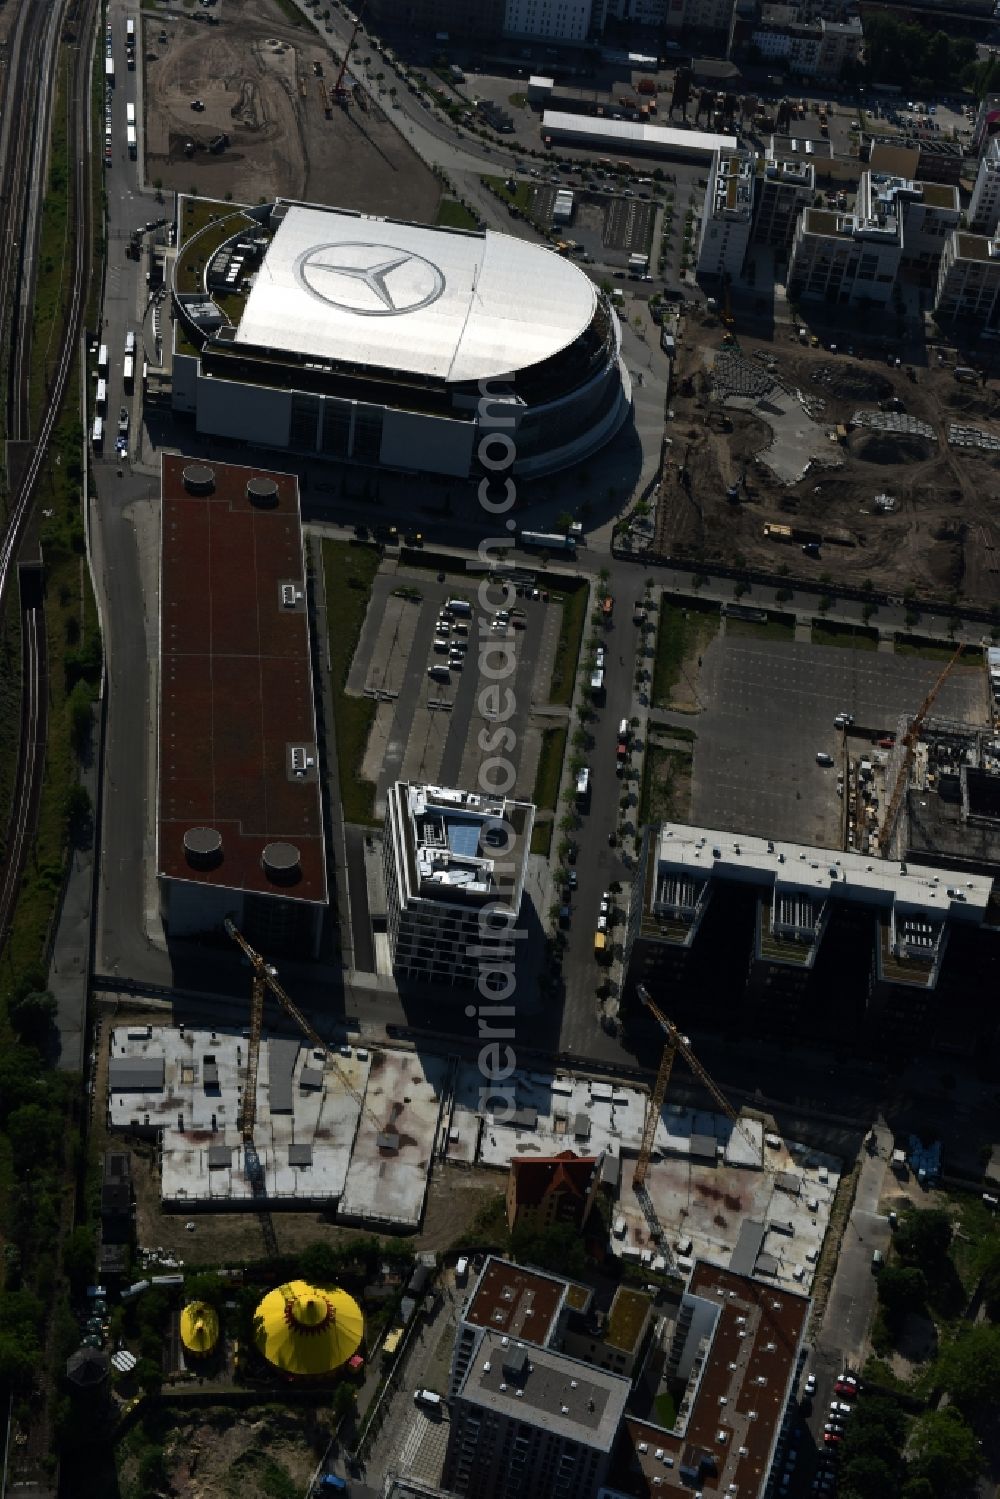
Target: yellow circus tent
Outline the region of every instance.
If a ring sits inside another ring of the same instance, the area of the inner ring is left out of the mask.
[[[299,1279],[274,1288],[257,1306],[254,1321],[254,1338],[258,1350],[268,1362],[287,1374],[303,1377],[315,1377],[328,1374],[343,1365],[358,1350],[363,1334],[363,1314],[354,1299],[341,1289],[320,1289]]]
[[[196,1356],[204,1356],[210,1354],[217,1344],[219,1333],[219,1321],[217,1313],[214,1308],[203,1302],[193,1302],[184,1307],[180,1320],[180,1334],[183,1345],[187,1353]]]

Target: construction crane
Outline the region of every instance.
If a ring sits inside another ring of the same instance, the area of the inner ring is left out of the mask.
[[[277,971],[248,943],[231,918],[226,917],[223,928],[242,951],[253,971],[246,1077],[240,1112],[240,1130],[244,1148],[245,1168],[260,1215],[267,1251],[276,1258],[278,1251],[273,1225],[265,1205],[266,1183],[254,1140],[256,1113],[257,1079],[265,993],[269,989],[312,1046],[321,1051],[331,1063],[341,1083],[379,1135],[383,1134],[383,1124],[373,1113],[337,1061],[332,1052],[278,982]]]
[[[350,100],[349,90],[343,85],[348,66],[349,60],[362,19],[367,6],[367,0],[361,0],[351,35],[345,50],[343,61],[332,92],[333,100],[346,109]]]
[[[639,1153],[633,1178],[633,1189],[643,1188],[648,1170],[656,1129],[666,1094],[675,1057],[679,1051],[692,1072],[701,1082],[755,1156],[761,1151],[761,1166],[766,1171],[770,1170],[763,1157],[762,1148],[745,1127],[740,1117],[693,1053],[687,1040],[673,1023],[658,1008],[645,986],[639,985],[637,991],[639,999],[651,1012],[667,1036],[644,1127]]]
[[[965,641],[957,646],[954,653],[927,694],[917,713],[904,734],[901,743],[904,751],[879,835],[879,852],[884,857],[890,857],[890,847],[906,790],[908,785],[916,750],[916,745],[928,714],[940,691],[965,649]]]

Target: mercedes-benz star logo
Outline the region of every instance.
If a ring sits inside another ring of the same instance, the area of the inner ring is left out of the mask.
[[[393,316],[417,311],[435,302],[445,290],[445,278],[440,269],[424,257],[392,246],[367,243],[334,243],[311,248],[300,256],[296,264],[296,273],[301,284],[313,295],[343,310],[363,316]]]

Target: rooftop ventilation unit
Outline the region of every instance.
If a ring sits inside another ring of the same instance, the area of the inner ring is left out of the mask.
[[[209,870],[215,868],[223,861],[223,847],[221,834],[217,830],[206,827],[189,828],[184,834],[183,839],[184,852],[187,863],[192,869]]]
[[[277,482],[273,479],[262,477],[254,477],[247,481],[246,497],[252,505],[262,508],[273,508],[277,506],[279,497]]]
[[[265,845],[262,854],[262,867],[269,880],[278,885],[290,885],[298,882],[301,877],[301,861],[298,847],[288,842],[276,841]]]
[[[185,466],[182,472],[182,476],[185,488],[189,493],[203,495],[214,492],[215,478],[214,470],[210,466],[194,463]]]

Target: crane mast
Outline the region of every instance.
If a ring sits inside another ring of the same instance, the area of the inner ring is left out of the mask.
[[[348,68],[349,60],[362,19],[367,6],[367,0],[363,0],[359,6],[355,22],[344,55],[343,61],[333,89],[333,99],[346,108],[349,96],[348,91],[344,85],[344,79]]]
[[[890,857],[890,846],[911,772],[917,743],[925,721],[934,702],[965,648],[965,642],[961,642],[927,694],[917,713],[902,739],[904,752],[879,836],[879,851],[883,857]]]

